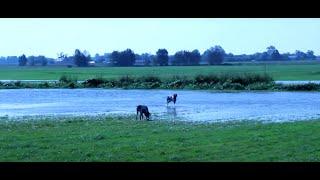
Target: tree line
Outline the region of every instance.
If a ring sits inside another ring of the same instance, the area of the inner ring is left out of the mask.
[[[90,62],[96,62],[100,63],[107,62],[111,66],[134,66],[139,60],[140,65],[151,66],[166,66],[170,65],[181,66],[191,66],[203,64],[215,65],[222,64],[225,62],[258,61],[275,61],[298,60],[315,60],[316,58],[313,51],[309,50],[306,53],[298,50],[294,53],[286,53],[280,54],[278,50],[273,46],[266,47],[266,51],[248,55],[245,54],[241,55],[234,55],[231,53],[227,54],[221,46],[217,45],[208,49],[202,54],[196,49],[192,51],[181,50],[170,56],[166,49],[158,49],[155,55],[146,53],[140,54],[135,54],[133,50],[129,49],[122,51],[114,51],[101,57],[98,53],[92,58],[90,54],[86,51],[82,52],[77,48],[72,56],[68,56],[60,52],[59,57],[62,62],[68,62],[71,64],[81,67],[88,67]],[[33,66],[37,65],[46,66],[48,63],[48,59],[44,56],[28,56],[23,55],[18,58],[19,66],[24,66],[28,65]]]
[[[169,61],[171,58],[170,65],[184,65],[182,66],[190,65],[199,65],[201,60],[206,61],[211,65],[218,64],[222,64],[225,54],[225,52],[221,46],[215,46],[205,51],[202,56],[198,50],[188,51],[184,50],[176,52],[173,56],[169,56],[168,50],[164,49],[158,49],[155,55],[144,53],[140,55],[134,53],[131,49],[127,49],[123,51],[114,51],[108,55],[110,66],[134,66],[138,58],[141,62],[142,60],[143,65],[150,66],[150,65],[155,66],[169,66]],[[82,53],[77,49],[74,56],[74,61],[77,66],[87,66],[88,62],[92,61],[91,57],[87,56]],[[96,55],[94,60],[102,61],[103,57]]]
[[[24,54],[18,58],[19,67],[20,66],[26,66],[27,64],[31,66],[39,65],[44,66],[46,66],[48,63],[48,58],[45,58],[47,57],[41,55],[39,56],[30,56],[27,58]]]

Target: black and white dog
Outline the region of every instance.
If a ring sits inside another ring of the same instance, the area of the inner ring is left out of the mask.
[[[172,102],[175,104],[177,99],[177,94],[173,94],[173,96],[168,96],[167,99],[167,107],[169,103]]]
[[[140,112],[140,120],[143,119],[143,115],[145,116],[148,121],[150,118],[151,113],[148,111],[148,107],[143,105],[138,105],[136,109],[137,113],[136,116],[136,120],[138,115]]]

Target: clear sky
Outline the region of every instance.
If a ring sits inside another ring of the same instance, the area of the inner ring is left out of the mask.
[[[135,53],[142,53],[146,52],[154,54],[160,48],[166,48],[170,54],[174,54],[177,50],[189,50],[198,49],[201,53],[205,50],[215,45],[221,45],[227,53],[240,54],[244,53],[249,54],[265,51],[266,47],[273,45],[282,53],[298,50],[306,51],[313,50],[316,55],[320,55],[320,18],[287,19],[241,18],[209,18],[201,19],[195,18],[191,19],[149,18],[113,18],[115,19],[101,18],[94,19],[88,18],[78,18],[74,19],[60,18],[51,18],[47,19],[43,18],[35,19],[26,18],[18,19],[12,18],[6,19],[4,18],[0,20],[0,56],[19,55],[23,54],[30,55],[43,55],[54,58],[57,58],[57,53],[62,52],[72,55],[75,49],[86,50],[93,56],[97,53],[102,54],[116,50],[123,50],[130,47]]]

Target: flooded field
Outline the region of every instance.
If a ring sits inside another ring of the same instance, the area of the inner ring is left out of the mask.
[[[203,122],[230,121],[235,120],[250,120],[271,121],[280,122],[285,121],[304,120],[320,118],[320,93],[314,92],[252,92],[222,93],[206,91],[166,90],[117,90],[95,89],[11,89],[7,90],[0,90],[0,116],[6,116],[10,117],[40,115],[98,115],[102,114],[113,115],[135,115],[135,111],[136,105],[142,104],[148,106],[153,118],[158,119],[181,120]],[[177,105],[170,104],[167,108],[166,101],[166,97],[174,93],[178,93]]]

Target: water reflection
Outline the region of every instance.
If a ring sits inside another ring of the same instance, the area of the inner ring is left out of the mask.
[[[174,120],[177,116],[176,107],[174,106],[167,106],[167,113],[169,116],[174,118]]]

